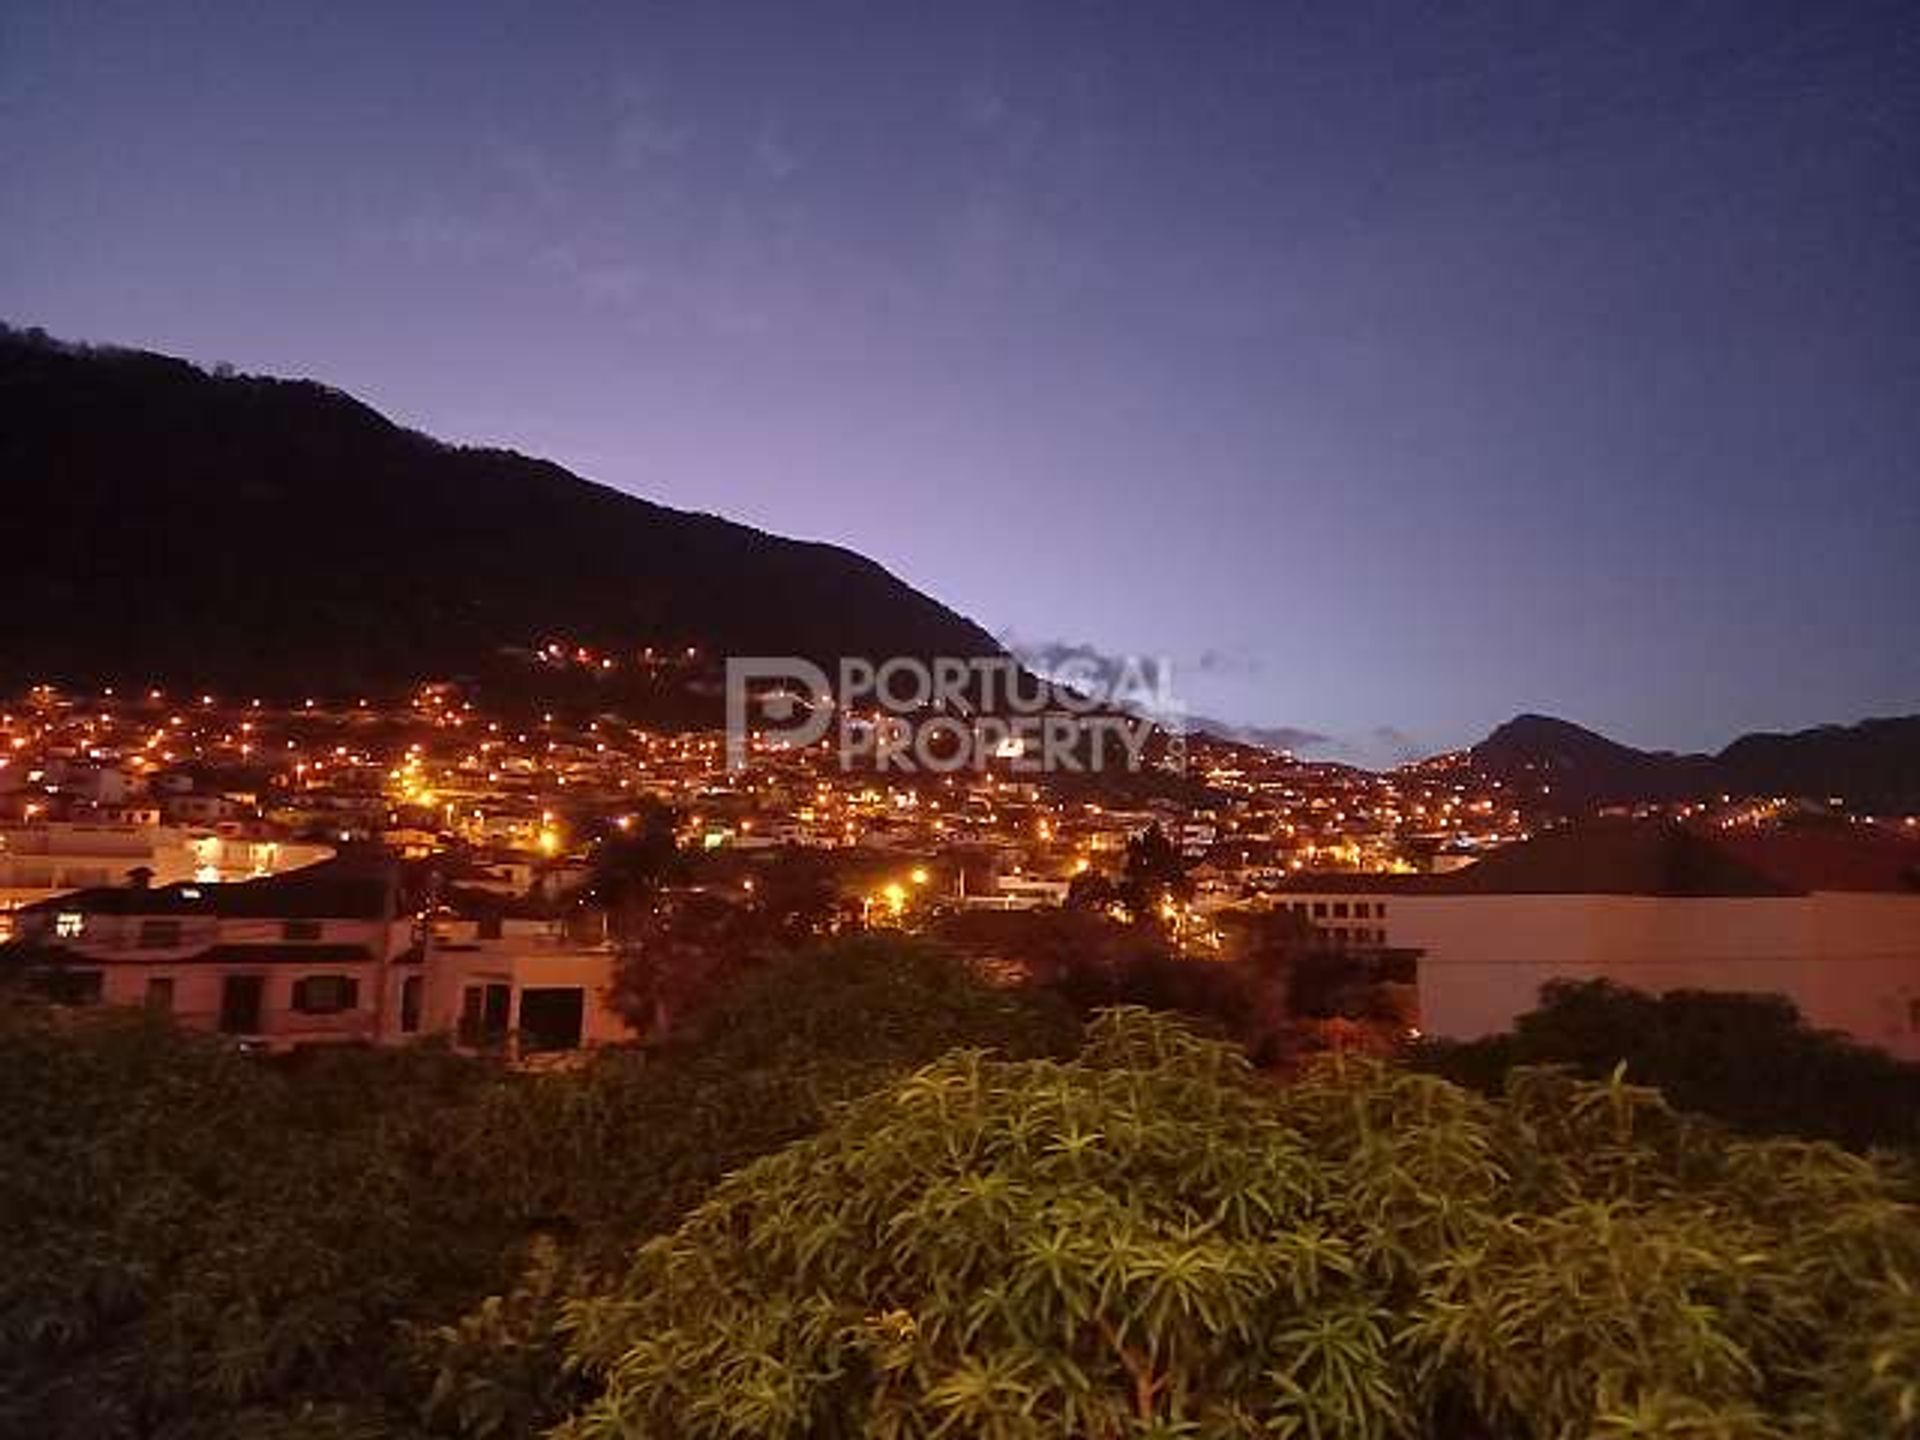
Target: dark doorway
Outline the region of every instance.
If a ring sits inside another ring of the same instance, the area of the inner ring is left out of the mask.
[[[579,1048],[582,1040],[584,1013],[584,992],[580,987],[526,988],[521,993],[519,1028],[523,1053],[572,1050]]]
[[[230,975],[223,980],[219,1027],[222,1033],[244,1035],[260,1034],[264,979],[256,975]]]
[[[463,989],[459,1037],[462,1044],[473,1047],[495,1048],[505,1043],[509,1030],[512,992],[511,985],[502,983],[468,986]]]

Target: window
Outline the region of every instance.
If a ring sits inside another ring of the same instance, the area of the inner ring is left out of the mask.
[[[1408,985],[1417,983],[1417,960],[1414,955],[1404,952],[1383,955],[1378,962],[1377,978],[1383,982]]]
[[[1332,907],[1332,914],[1334,918],[1343,919],[1349,917],[1349,906],[1347,902],[1335,902]]]
[[[85,914],[74,912],[63,912],[56,915],[54,931],[57,938],[66,939],[78,938],[85,932]]]
[[[304,1014],[334,1014],[356,1008],[358,1003],[358,981],[352,977],[340,975],[310,975],[295,982],[292,1003],[294,1011]]]
[[[137,943],[139,947],[152,949],[173,948],[180,946],[182,939],[182,925],[178,919],[145,919],[140,922]]]
[[[583,1036],[584,992],[578,987],[525,988],[521,993],[520,1014],[521,1048],[528,1053],[579,1049]]]
[[[264,979],[257,975],[229,975],[223,979],[219,1024],[220,1032],[235,1035],[260,1034]]]
[[[148,979],[145,991],[145,1006],[150,1011],[162,1014],[171,1014],[174,1008],[175,996],[175,980],[171,977],[152,977]]]
[[[417,1033],[421,1026],[422,990],[422,976],[407,976],[402,984],[400,1006],[400,1028],[403,1033]]]
[[[468,985],[463,990],[459,1037],[462,1044],[474,1047],[492,1047],[504,1044],[510,1028],[511,987],[503,982],[481,985]]]
[[[1313,902],[1312,907],[1312,917],[1316,919],[1326,918],[1327,908],[1325,902]]]
[[[309,942],[321,940],[323,932],[322,921],[309,919],[285,920],[282,925],[282,940],[289,942]]]
[[[74,1006],[86,1006],[98,1004],[102,1000],[103,972],[98,970],[75,970],[62,967],[40,973],[37,986],[47,999],[56,1004]]]

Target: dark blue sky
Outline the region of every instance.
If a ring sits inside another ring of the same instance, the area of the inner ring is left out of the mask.
[[[1378,754],[1385,725],[1428,747],[1468,740],[1519,708],[1554,710],[1639,743],[1715,747],[1737,732],[1920,708],[1920,9],[1916,4],[1377,5],[1051,4],[267,6],[14,4],[0,15],[0,316],[60,332],[331,381],[440,436],[521,447],[638,494],[860,549],[997,631],[1173,656],[1195,710],[1312,728]]]

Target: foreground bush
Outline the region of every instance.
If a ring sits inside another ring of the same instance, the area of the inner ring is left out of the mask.
[[[248,1059],[209,1038],[188,1036],[136,1012],[60,1012],[29,1004],[0,1005],[0,1220],[6,1264],[0,1267],[0,1434],[43,1437],[204,1436],[271,1432],[257,1407],[283,1402],[307,1415],[307,1434],[348,1434],[394,1399],[390,1358],[396,1316],[469,1304],[479,1276],[499,1262],[504,1235],[470,1196],[434,1192],[418,1165],[434,1142],[432,1112],[466,1104],[487,1073],[450,1057],[362,1056],[293,1070]]]
[[[461,1183],[484,1187],[510,1209],[522,1230],[540,1235],[518,1273],[504,1266],[493,1296],[454,1323],[428,1330],[416,1349],[434,1376],[426,1411],[435,1431],[478,1438],[528,1434],[595,1392],[566,1366],[558,1328],[562,1307],[579,1295],[606,1288],[636,1242],[672,1226],[725,1175],[818,1130],[832,1111],[959,1046],[982,1047],[1013,1058],[1071,1052],[1080,1029],[1065,1008],[1043,997],[982,985],[965,966],[937,950],[897,939],[844,942],[755,972],[707,1018],[698,1036],[659,1057],[609,1051],[575,1074],[539,1078],[493,1093],[467,1120]]]
[[[757,977],[718,1011],[702,1044],[655,1057],[609,1052],[576,1071],[530,1077],[442,1052],[340,1050],[268,1062],[130,1010],[59,1010],[0,995],[0,1435],[52,1440],[277,1436],[310,1440],[398,1434],[419,1422],[471,1434],[525,1434],[583,1397],[564,1371],[553,1325],[564,1300],[592,1284],[600,1263],[679,1219],[724,1174],[817,1129],[828,1109],[961,1045],[998,1047],[1012,1055],[1046,1054],[1075,1033],[1057,1010],[975,983],[959,965],[910,946],[866,943],[794,959]]]
[[[726,1180],[676,1232],[644,1246],[617,1291],[567,1307],[573,1357],[605,1390],[564,1432],[571,1437],[1150,1437],[1741,1437],[1912,1435],[1920,1402],[1920,1223],[1875,1166],[1821,1145],[1731,1142],[1670,1112],[1652,1091],[1516,1071],[1501,1101],[1485,1101],[1434,1077],[1351,1063],[1281,1089],[1252,1076],[1239,1052],[1138,1011],[1104,1017],[1075,1061],[1010,1063],[959,1053],[851,1107],[828,1129]]]
[[[1674,1106],[1716,1118],[1744,1133],[1826,1139],[1854,1148],[1920,1146],[1920,1068],[1807,1026],[1791,1002],[1780,996],[1681,991],[1655,996],[1603,981],[1560,982],[1544,987],[1541,1008],[1520,1018],[1512,1033],[1469,1043],[1431,1045],[1421,1059],[1424,1067],[1489,1094],[1498,1092],[1508,1071],[1517,1066],[1557,1064],[1597,1080],[1623,1065],[1634,1080],[1658,1088]]]

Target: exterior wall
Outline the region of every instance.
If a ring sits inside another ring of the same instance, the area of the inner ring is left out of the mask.
[[[505,984],[512,990],[507,1022],[510,1038],[521,1030],[523,994],[528,989],[579,989],[582,1001],[581,1048],[634,1041],[635,1033],[609,1002],[608,995],[617,956],[610,945],[581,943],[569,938],[560,925],[548,922],[508,920],[498,938],[481,938],[475,922],[459,921],[437,925],[435,939],[422,966],[397,967],[396,975],[419,974],[422,984],[421,1034],[458,1035],[467,987]],[[392,1014],[399,1013],[397,988]]]
[[[1653,993],[1685,988],[1786,995],[1814,1027],[1833,1029],[1907,1059],[1920,1058],[1920,896],[1828,892],[1805,897],[1687,898],[1604,895],[1398,895],[1386,901],[1389,944],[1419,949],[1420,1024],[1431,1034],[1464,1040],[1510,1029],[1515,1018],[1537,1007],[1540,988],[1552,979],[1605,979]]]
[[[156,832],[146,827],[125,825],[47,824],[0,827],[0,909],[10,909],[76,888],[122,883],[127,871],[141,865],[154,866]]]
[[[1823,962],[1806,977],[1812,997],[1805,1007],[1817,1023],[1829,1025],[1908,1060],[1920,1060],[1920,895],[1820,892],[1811,897],[1810,932]]]
[[[332,961],[307,966],[289,960],[256,966],[200,963],[189,960],[122,960],[102,966],[102,1003],[133,1006],[148,1004],[150,981],[169,978],[174,982],[170,1013],[182,1026],[208,1031],[219,1031],[226,978],[232,976],[259,975],[263,981],[260,1028],[235,1037],[260,1042],[276,1050],[317,1043],[367,1042],[380,1027],[377,1010],[379,963],[344,964]],[[358,981],[358,1005],[352,1009],[323,1014],[306,1014],[294,1009],[294,985],[314,975],[343,975]]]
[[[152,870],[154,886],[198,880],[232,882],[296,869],[331,858],[335,851],[326,846],[225,835],[193,835],[183,830],[134,824],[61,823],[0,828],[0,911],[11,910],[81,888],[122,884],[130,870],[141,866]]]
[[[154,980],[172,980],[173,992],[168,1010],[184,1026],[212,1031],[221,1029],[222,1000],[227,976],[258,976],[262,983],[259,1027],[236,1034],[236,1038],[261,1041],[277,1050],[314,1042],[367,1041],[384,1032],[379,985],[388,927],[379,920],[344,918],[318,920],[319,933],[304,940],[285,939],[281,920],[179,916],[178,943],[164,946],[142,944],[142,920],[174,917],[87,915],[82,933],[69,938],[48,937],[76,952],[71,972],[98,971],[102,1003],[138,1006],[151,1003],[150,986]],[[358,982],[356,1007],[329,1013],[303,1013],[295,1007],[294,986],[310,976],[345,976]],[[207,961],[201,957],[213,945],[271,945],[278,952],[274,959],[255,962]],[[342,961],[332,949],[344,945],[365,948],[369,959]],[[316,958],[309,964],[297,958],[301,948],[314,948]]]
[[[319,925],[318,933],[291,940],[281,919],[87,914],[79,934],[58,933],[67,917],[56,911],[34,914],[34,938],[62,946],[74,955],[65,972],[71,979],[98,974],[101,1003],[134,1006],[152,1004],[151,982],[172,981],[169,1012],[186,1027],[220,1031],[226,979],[257,975],[262,983],[259,1026],[235,1036],[279,1050],[314,1043],[399,1043],[435,1035],[458,1037],[467,987],[505,984],[510,990],[507,1050],[518,1057],[524,995],[529,990],[578,990],[580,999],[582,1049],[636,1038],[607,999],[616,957],[610,946],[573,941],[557,923],[508,921],[497,938],[481,938],[475,921],[441,922],[425,952],[415,951],[416,927],[411,917],[302,919],[302,925]],[[325,1014],[303,1012],[295,1006],[295,985],[312,976],[344,976],[358,983],[355,1006]],[[270,946],[271,958],[209,961],[203,957],[216,945]],[[143,926],[155,920],[179,927],[175,944],[144,944]],[[408,980],[418,980],[419,1024],[411,1031],[402,1027]],[[364,949],[366,960],[338,959],[341,945]],[[313,949],[313,962],[302,962],[300,950]]]

